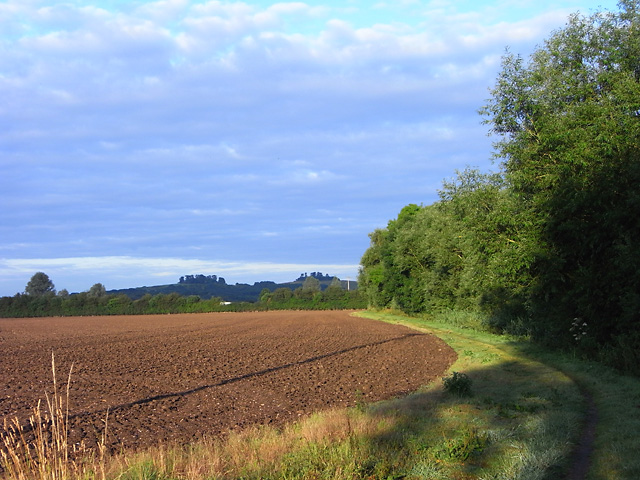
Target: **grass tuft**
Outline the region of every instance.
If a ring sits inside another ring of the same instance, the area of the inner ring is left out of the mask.
[[[69,423],[69,393],[73,364],[70,368],[64,393],[59,391],[54,352],[52,352],[51,365],[54,392],[50,395],[45,391],[46,411],[42,407],[42,402],[39,400],[25,426],[17,417],[9,421],[4,420],[3,430],[0,434],[1,443],[0,454],[0,472],[3,477],[19,480],[63,480],[88,476],[95,478],[94,461],[87,470],[86,458],[95,457],[94,453],[85,448],[83,444],[70,446],[68,441]],[[105,454],[105,437],[99,446],[98,457],[103,458]],[[106,422],[104,436],[106,434]]]

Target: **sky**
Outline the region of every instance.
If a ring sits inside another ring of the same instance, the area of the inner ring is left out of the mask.
[[[371,231],[384,227],[406,204],[433,204],[443,181],[468,166],[492,170],[492,139],[478,112],[488,99],[506,49],[527,56],[572,14],[617,9],[617,1],[563,0],[416,0],[275,2],[271,1],[143,0],[80,1],[0,0],[0,297],[22,292],[34,272],[46,272],[58,290],[85,291],[97,282],[109,289],[174,283],[184,274],[218,275],[231,284],[271,280],[284,283],[313,270],[354,280]]]

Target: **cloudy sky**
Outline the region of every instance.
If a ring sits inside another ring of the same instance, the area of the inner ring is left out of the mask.
[[[21,292],[34,272],[45,271],[60,290],[83,291],[100,281],[107,289],[173,283],[183,274],[215,274],[234,284],[264,280],[289,281],[302,272],[318,271],[354,280],[361,256],[369,244],[368,233],[383,226],[407,203],[432,204],[443,179],[468,165],[491,169],[491,142],[477,112],[489,95],[505,49],[526,55],[575,11],[588,14],[597,9],[617,9],[614,0],[380,0],[324,0],[303,2],[179,0],[46,0],[0,0],[0,296]]]

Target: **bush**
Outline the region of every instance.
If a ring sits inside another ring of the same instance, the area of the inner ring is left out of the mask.
[[[443,382],[445,391],[451,394],[461,397],[467,397],[472,395],[471,387],[472,385],[472,381],[466,374],[458,372],[453,372],[451,376],[443,378]]]

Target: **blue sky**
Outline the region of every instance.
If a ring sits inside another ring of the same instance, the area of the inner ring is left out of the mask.
[[[0,296],[21,292],[34,272],[45,271],[59,289],[83,292],[99,281],[109,289],[176,282],[180,275],[201,273],[222,276],[230,283],[293,279],[303,272],[318,271],[354,280],[371,231],[386,224],[407,203],[432,204],[443,179],[470,165],[490,170],[492,146],[477,112],[489,95],[505,49],[526,55],[555,29],[562,27],[570,13],[616,8],[615,1],[484,1],[414,0],[281,2],[171,1],[68,1],[0,0]]]

